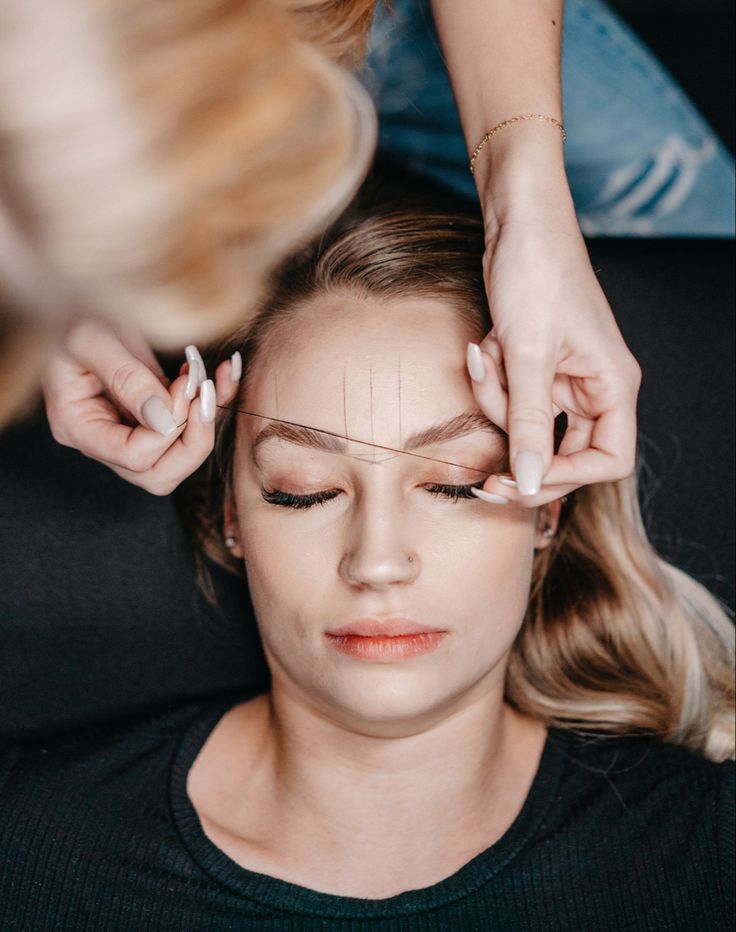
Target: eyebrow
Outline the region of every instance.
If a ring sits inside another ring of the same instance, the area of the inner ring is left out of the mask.
[[[429,445],[444,442],[480,430],[502,437],[505,433],[480,412],[465,412],[419,432],[412,434],[404,444],[403,450],[397,450],[367,441],[359,440],[332,432],[282,420],[274,419],[257,434],[253,442],[252,450],[269,439],[277,438],[299,445],[334,453],[346,453],[348,448],[346,441],[351,440],[356,443],[402,452],[409,452]]]

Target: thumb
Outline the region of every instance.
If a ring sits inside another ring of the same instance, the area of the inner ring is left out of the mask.
[[[85,320],[74,326],[67,336],[66,349],[77,363],[95,375],[101,381],[116,403],[122,405],[140,423],[168,438],[178,429],[171,410],[171,397],[154,372],[127,349],[111,328],[102,321]]]
[[[508,390],[508,424],[510,465],[520,493],[524,495],[538,495],[543,477],[550,465],[553,453],[554,421],[553,413],[552,390],[555,372],[555,360],[551,354],[539,352],[520,352],[512,349],[503,351]]]

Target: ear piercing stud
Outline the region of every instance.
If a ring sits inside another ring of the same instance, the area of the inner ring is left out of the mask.
[[[233,535],[229,534],[225,536],[224,541],[225,547],[228,549],[232,549],[236,546],[237,542],[236,538]]]

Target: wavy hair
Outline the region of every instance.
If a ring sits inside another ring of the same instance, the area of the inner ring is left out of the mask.
[[[648,541],[640,514],[635,477],[584,487],[571,494],[562,509],[557,536],[548,548],[536,552],[527,612],[510,654],[505,685],[505,699],[518,710],[550,725],[602,734],[650,734],[718,761],[734,756],[734,626],[716,599],[701,585],[658,555]],[[481,338],[491,327],[482,276],[483,228],[479,220],[454,213],[437,213],[411,209],[349,217],[283,269],[268,300],[249,329],[238,333],[212,354],[219,359],[239,348],[247,364],[242,393],[256,364],[268,356],[269,345],[296,305],[322,293],[337,291],[382,298],[429,295],[445,297]],[[201,552],[237,573],[243,568],[225,549],[222,537],[224,498],[230,485],[237,414],[228,409],[220,415],[215,453],[198,492],[191,492],[192,528]]]

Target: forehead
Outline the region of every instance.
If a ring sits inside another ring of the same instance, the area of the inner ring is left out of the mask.
[[[369,439],[395,439],[432,422],[476,407],[465,370],[465,350],[468,340],[478,338],[459,312],[447,301],[429,296],[382,300],[346,294],[323,295],[296,309],[277,329],[252,374],[243,399],[248,410]],[[250,431],[259,429],[255,422]]]

